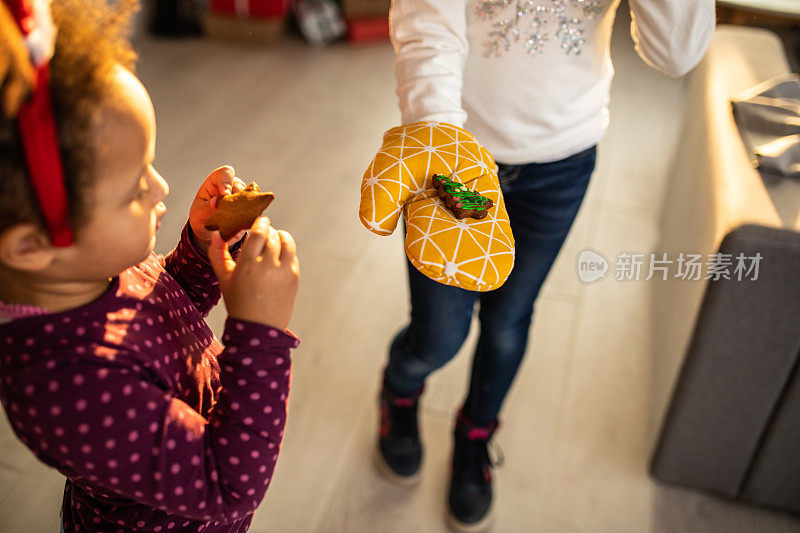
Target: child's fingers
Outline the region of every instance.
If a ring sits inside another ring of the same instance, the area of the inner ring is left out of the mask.
[[[232,193],[235,176],[235,170],[230,166],[226,165],[216,169],[210,174],[208,179],[215,188],[215,194],[212,196],[220,196]]]
[[[277,230],[271,227],[270,226],[269,232],[262,256],[272,263],[268,264],[279,265],[279,258],[281,251],[281,239]]]
[[[208,254],[209,260],[220,284],[224,285],[237,265],[232,258],[226,244],[217,230],[212,233],[211,243],[209,247]]]
[[[290,264],[296,256],[296,244],[291,234],[283,230],[279,230],[278,232],[281,244],[281,249],[279,257],[280,263],[283,265]]]
[[[256,258],[261,255],[265,245],[270,230],[269,221],[266,217],[260,216],[254,222],[240,252],[240,258],[251,260]]]
[[[246,185],[243,180],[237,177],[234,177],[232,187],[232,192],[238,192],[242,190],[246,187]]]

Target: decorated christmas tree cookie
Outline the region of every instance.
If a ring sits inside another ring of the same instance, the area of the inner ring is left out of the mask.
[[[438,195],[444,202],[446,207],[453,213],[456,218],[461,219],[469,217],[477,219],[483,219],[487,214],[487,210],[493,206],[493,202],[489,199],[468,188],[468,187],[460,183],[456,182],[441,174],[434,174],[432,180],[433,184],[437,189]]]

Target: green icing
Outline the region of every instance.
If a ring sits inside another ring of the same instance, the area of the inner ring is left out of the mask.
[[[462,204],[461,209],[469,210],[470,209],[483,209],[489,200],[485,197],[471,190],[464,185],[453,181],[441,174],[434,175],[441,184],[442,190],[446,193],[458,199],[458,202]]]

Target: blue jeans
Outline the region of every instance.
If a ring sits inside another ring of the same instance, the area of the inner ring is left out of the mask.
[[[398,333],[391,344],[384,382],[393,393],[403,396],[411,394],[420,388],[428,375],[448,362],[459,350],[468,333],[476,301],[479,301],[480,336],[474,353],[470,387],[463,408],[465,415],[478,425],[485,425],[496,419],[524,355],[536,297],[576,217],[596,163],[596,146],[556,162],[519,165],[500,165],[498,174],[516,243],[515,265],[504,285],[493,291],[478,293],[438,283],[428,278],[407,262],[411,303],[411,323]]]

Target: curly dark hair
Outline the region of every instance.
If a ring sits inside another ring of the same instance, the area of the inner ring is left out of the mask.
[[[116,64],[133,71],[136,57],[128,39],[131,18],[139,8],[137,0],[112,0],[112,5],[103,0],[58,0],[52,3],[53,20],[58,30],[54,55],[50,63],[51,93],[72,225],[76,229],[86,222],[88,213],[86,194],[94,179],[94,154],[97,148],[91,141],[91,129],[98,119],[98,102],[110,90],[113,70]],[[45,227],[28,174],[22,145],[15,121],[0,117],[0,233],[17,224],[30,223]]]

